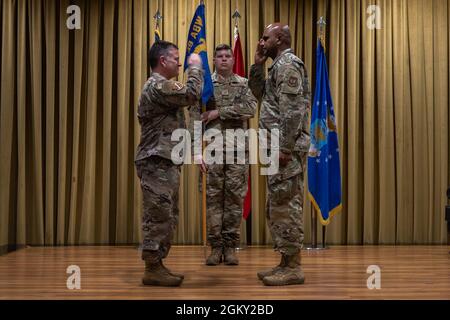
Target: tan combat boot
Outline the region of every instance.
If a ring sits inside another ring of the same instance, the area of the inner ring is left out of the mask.
[[[286,266],[281,268],[277,272],[272,275],[263,278],[263,283],[268,286],[278,286],[299,284],[303,284],[305,280],[305,277],[300,265],[300,253],[293,255],[288,255],[285,257],[286,261]]]
[[[174,276],[167,272],[162,265],[161,261],[154,263],[149,260],[145,260],[145,271],[143,279],[142,277],[142,282],[144,285],[165,286],[178,286],[182,283],[183,279]]]
[[[161,264],[164,269],[171,275],[175,277],[181,278],[182,280],[184,279],[184,275],[180,273],[173,272],[169,269],[163,264],[162,260],[161,259]]]
[[[270,276],[274,274],[282,268],[286,266],[286,260],[284,255],[281,255],[281,259],[279,265],[273,268],[258,272],[257,275],[259,280],[263,280],[264,277]]]
[[[213,266],[217,265],[221,263],[222,259],[223,250],[222,247],[212,247],[211,253],[209,257],[208,257],[206,261],[206,265]]]
[[[239,260],[237,256],[236,257],[236,252],[235,248],[227,247],[225,247],[224,250],[224,264],[227,265],[237,265],[239,264]]]

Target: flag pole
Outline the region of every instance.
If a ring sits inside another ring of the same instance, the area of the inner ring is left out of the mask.
[[[155,26],[159,28],[160,24],[161,20],[162,22],[163,17],[162,17],[159,9],[158,7],[157,11],[153,17],[155,21]]]
[[[153,18],[155,21],[155,41],[161,39],[160,22],[162,21],[163,17],[160,12],[159,8],[159,4],[158,7],[157,11],[153,17]],[[160,39],[156,39],[157,36]]]
[[[312,249],[317,249],[317,213],[314,207],[312,207]]]
[[[202,235],[203,245],[206,249],[207,243],[207,225],[206,221],[207,217],[207,195],[206,188],[207,178],[206,173],[203,173],[202,176],[202,227],[203,225],[202,232],[203,230]],[[204,134],[206,127],[205,123],[204,125],[203,123],[202,145],[202,155],[206,144],[203,138],[203,134]],[[206,105],[202,103],[202,112],[206,112]],[[200,0],[200,5],[204,5],[204,1]]]
[[[322,247],[318,247],[317,242],[317,214],[316,209],[312,205],[311,212],[311,246],[306,247],[307,250],[319,250],[326,249],[325,241],[325,237],[326,227],[322,225]],[[319,28],[318,36],[318,40],[322,42],[322,45],[325,51],[325,30],[326,22],[323,16],[321,16],[318,21],[317,24]]]
[[[238,19],[242,18],[241,17],[241,16],[238,10],[237,11],[237,7],[232,16],[233,19],[235,19],[235,27],[238,27]]]
[[[244,250],[251,242],[251,215],[249,215],[245,221],[246,225],[246,235],[247,239],[246,243],[242,243],[242,239],[240,242],[237,248],[235,249],[240,250]],[[237,8],[237,6],[232,16],[232,19],[234,19],[234,36],[236,36],[235,31],[240,32],[238,31],[239,25],[239,20],[241,16]],[[249,174],[248,179],[251,179],[251,169],[249,164]],[[247,127],[250,128],[250,123],[248,119],[247,122]],[[245,199],[246,196],[244,196],[244,200],[243,211],[242,213],[244,213]],[[236,37],[234,40],[234,44],[236,45]],[[248,181],[247,185],[249,186],[250,185],[250,181]],[[233,48],[234,51],[237,48]],[[236,52],[233,52],[233,56],[234,54]],[[248,194],[249,190],[247,190]]]
[[[322,43],[323,49],[324,47],[324,53],[326,50],[326,45],[325,47],[326,39],[326,31],[325,33],[326,22],[323,16],[321,16],[318,21],[317,23],[319,27],[318,38]]]
[[[324,53],[326,50],[326,29],[325,31],[326,26],[326,22],[323,16],[321,16],[317,24],[319,25],[319,39],[321,42],[324,49]],[[328,249],[328,247],[326,245],[326,227],[324,224],[322,227],[322,248],[320,249]]]
[[[202,173],[202,236],[203,246],[206,247],[207,243],[206,239],[207,239],[206,233],[207,233],[206,219],[207,201],[206,192],[206,188],[207,178],[206,173]],[[203,138],[203,135],[205,131],[205,125],[203,125],[202,144],[202,155],[205,148],[205,142]],[[202,112],[206,112],[206,107],[203,103],[202,106]]]
[[[213,84],[211,80],[211,76],[209,67],[207,50],[206,45],[206,22],[204,1],[202,0],[196,9],[189,28],[186,51],[186,57],[184,63],[184,70],[188,69],[188,58],[192,53],[196,53],[201,57],[204,73],[203,75],[204,83],[200,101],[201,105],[197,105],[198,111],[201,112],[206,112],[206,105],[213,92]],[[202,190],[197,193],[197,200],[201,200],[201,204],[198,202],[197,211],[200,216],[202,229],[201,234],[201,240],[205,249],[207,245],[207,191],[207,173],[202,173],[195,169],[197,178],[201,178]],[[202,147],[201,155],[205,153],[206,145],[204,139],[205,127],[206,129],[205,123],[202,123],[201,147]],[[203,164],[195,161],[196,164]],[[206,160],[206,157],[202,158]]]
[[[307,250],[317,250],[322,249],[317,246],[317,214],[315,209],[314,206],[311,206],[311,245],[304,248]]]

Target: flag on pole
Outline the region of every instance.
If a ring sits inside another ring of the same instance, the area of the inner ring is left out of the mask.
[[[238,26],[236,25],[234,29],[234,48],[233,52],[234,58],[233,73],[234,73],[242,77],[245,77],[244,59],[243,58],[242,49],[239,32]]]
[[[233,54],[234,58],[233,73],[243,77],[245,76],[244,59],[243,60],[242,48],[240,39],[239,30],[237,25],[235,25],[234,32],[234,47]],[[243,219],[247,219],[251,212],[251,177],[249,173],[248,188],[247,193],[244,199],[243,208]]]
[[[193,53],[199,54],[202,60],[203,67],[204,71],[204,85],[202,95],[202,103],[205,105],[213,94],[213,85],[209,66],[208,61],[206,39],[206,30],[205,9],[205,5],[202,3],[200,3],[196,10],[192,20],[188,34],[187,46],[184,67],[185,71],[188,67],[187,61],[189,56]]]
[[[206,111],[205,106],[213,94],[213,85],[208,61],[206,39],[206,31],[205,8],[203,1],[201,1],[195,12],[189,28],[184,66],[185,72],[188,67],[188,63],[187,63],[189,56],[193,53],[199,54],[202,60],[202,65],[204,73],[204,82],[202,94],[202,102],[203,106],[202,111]],[[202,174],[202,209],[203,233],[202,231],[203,244],[206,245],[206,200],[206,174]],[[203,142],[203,151],[204,149],[204,140]]]
[[[329,83],[325,52],[321,41],[319,39],[316,54],[316,83],[314,101],[312,108],[311,123],[310,129],[311,135],[311,143],[308,158],[308,177],[309,197],[318,213],[319,219],[323,225],[327,225],[333,215],[339,212],[342,208],[341,193],[341,185],[339,151],[336,121]]]

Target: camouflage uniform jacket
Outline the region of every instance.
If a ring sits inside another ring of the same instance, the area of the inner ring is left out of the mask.
[[[262,99],[259,124],[261,129],[279,129],[280,141],[280,151],[287,154],[294,152],[308,153],[310,139],[309,135],[308,122],[310,106],[310,95],[309,82],[306,68],[301,60],[294,54],[292,49],[286,49],[274,60],[268,71],[268,77],[266,81],[264,78],[264,72],[263,65],[251,65],[249,85],[253,93],[258,99]]]
[[[224,148],[225,147],[227,138],[226,129],[241,129],[246,130],[248,127],[247,120],[255,116],[257,105],[257,101],[249,88],[247,79],[234,74],[227,78],[223,77],[216,72],[212,73],[212,80],[214,87],[214,97],[207,103],[207,110],[218,110],[220,116],[206,125],[206,129],[216,129],[221,131],[223,135]],[[248,151],[248,143],[242,145],[238,140],[237,148],[243,148]],[[233,144],[233,140],[228,141]]]
[[[214,87],[214,99],[211,99],[207,106],[207,110],[212,110],[217,109],[219,113],[219,118],[208,125],[208,128],[213,127],[221,130],[238,128],[247,129],[247,121],[245,120],[252,118],[255,114],[257,105],[257,101],[248,86],[248,80],[233,73],[229,78],[224,78],[215,71],[212,75],[212,80]]]
[[[141,95],[139,101],[137,116],[141,127],[141,140],[137,148],[136,161],[155,155],[168,159],[171,159],[172,148],[179,142],[171,140],[172,132],[176,129],[181,128],[185,128],[185,121],[182,107],[185,107],[197,103],[200,99],[203,83],[203,72],[201,68],[197,66],[190,66],[187,71],[188,76],[186,86],[179,82],[167,79],[157,73],[153,73],[145,84]]]

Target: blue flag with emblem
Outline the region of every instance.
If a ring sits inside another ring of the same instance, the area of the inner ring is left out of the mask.
[[[311,143],[308,158],[308,177],[309,197],[318,213],[319,219],[323,225],[327,225],[331,217],[342,209],[340,166],[338,140],[336,122],[333,104],[331,96],[325,53],[321,42],[319,39],[316,54],[316,81],[314,101],[312,109],[310,132],[311,134]]]
[[[184,69],[185,71],[188,67],[187,61],[189,56],[193,53],[199,54],[202,60],[203,67],[204,71],[204,85],[202,95],[202,103],[206,104],[212,95],[213,93],[213,85],[210,71],[208,61],[206,41],[206,31],[205,8],[204,4],[200,4],[197,8],[191,23],[188,35],[186,54],[184,65]]]

